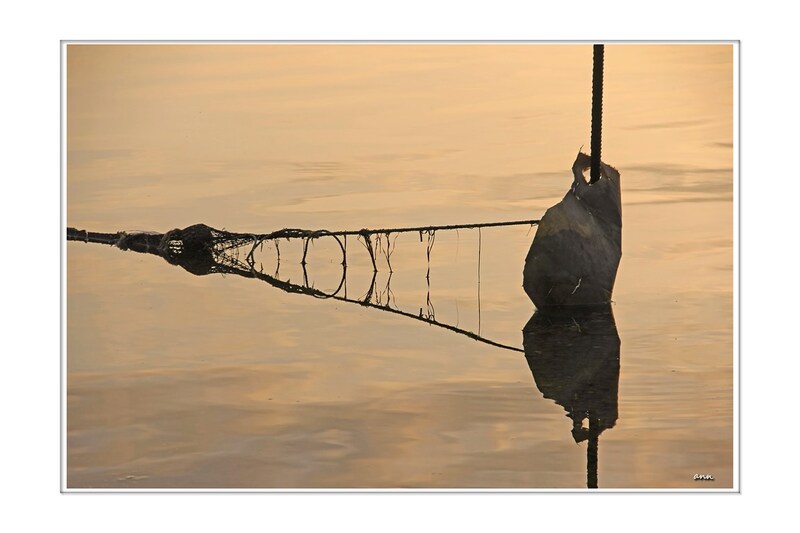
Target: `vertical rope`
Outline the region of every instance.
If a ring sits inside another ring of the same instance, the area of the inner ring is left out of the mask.
[[[604,45],[596,43],[593,47],[593,69],[591,141],[590,183],[594,183],[598,181],[600,177],[601,145],[602,121],[603,72],[604,54]]]
[[[477,300],[478,322],[478,333],[480,336],[481,326],[481,255],[482,239],[481,228],[478,228],[478,255],[477,278]]]
[[[598,458],[599,436],[599,420],[595,418],[590,413],[589,418],[589,440],[587,450],[587,488],[598,488]]]

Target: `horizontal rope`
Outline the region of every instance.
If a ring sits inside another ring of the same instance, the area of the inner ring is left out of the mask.
[[[371,235],[415,232],[420,233],[444,230],[471,229],[477,228],[511,226],[518,225],[538,225],[541,220],[525,220],[498,222],[478,223],[429,226],[423,226],[392,228],[331,231],[327,230],[310,230],[287,228],[264,234],[230,234],[235,235],[248,235],[257,240],[262,240],[282,238],[293,238],[331,236],[364,235]]]

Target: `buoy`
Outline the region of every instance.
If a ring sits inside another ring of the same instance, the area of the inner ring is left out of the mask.
[[[548,209],[541,220],[525,262],[523,274],[523,287],[537,308],[606,305],[610,303],[621,255],[621,201],[620,174],[615,168],[600,161],[600,139],[602,111],[603,45],[595,45],[594,52],[592,122],[592,155],[579,152],[573,166],[573,183],[561,202]],[[592,169],[588,181],[584,175],[585,169]]]
[[[590,155],[579,153],[573,166],[574,182],[562,201],[547,210],[539,225],[525,262],[523,277],[523,287],[538,309],[566,306],[596,306],[610,303],[617,271],[621,257],[621,207],[620,176],[615,168],[601,162],[601,178],[594,184],[586,183],[583,173],[590,165]]]

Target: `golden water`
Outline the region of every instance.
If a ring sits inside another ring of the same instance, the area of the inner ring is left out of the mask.
[[[497,348],[413,319],[353,304],[286,293],[258,281],[234,276],[195,276],[156,257],[72,241],[67,246],[67,487],[161,488],[432,487],[582,488],[587,480],[586,442],[575,443],[565,409],[541,395],[523,353]],[[162,232],[200,222],[233,231],[265,232],[286,227],[341,229],[449,224],[538,218],[571,186],[571,164],[581,145],[589,146],[591,47],[587,45],[475,45],[69,45],[67,55],[67,225],[93,231],[145,230]],[[613,310],[621,342],[617,422],[599,436],[599,486],[633,488],[726,488],[733,484],[733,51],[730,45],[618,45],[606,45],[603,157],[622,174],[623,255],[615,289]],[[522,348],[522,329],[535,309],[521,288],[523,261],[536,229],[521,227],[482,229],[478,286],[478,230],[437,232],[427,285],[426,245],[416,233],[398,236],[391,274],[380,260],[376,286],[397,310],[424,314],[500,343]],[[308,280],[321,290],[335,288],[341,274],[336,246],[320,240],[310,249]],[[353,239],[348,242],[347,296],[357,299],[368,291],[373,272],[366,251]],[[281,244],[280,278],[301,284],[300,245]],[[267,246],[260,258],[266,271],[275,271],[274,250]],[[713,474],[714,482],[695,482],[694,474]]]

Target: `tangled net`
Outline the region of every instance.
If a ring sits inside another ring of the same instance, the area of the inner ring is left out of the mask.
[[[265,234],[237,233],[213,228],[204,224],[197,224],[181,229],[174,229],[163,234],[142,232],[97,233],[73,228],[67,228],[67,240],[108,244],[126,250],[157,255],[195,275],[228,274],[258,279],[286,292],[353,303],[401,315],[449,330],[490,345],[519,352],[519,348],[502,344],[455,326],[437,321],[430,295],[430,260],[437,230],[516,225],[536,225],[536,220],[482,224],[344,231],[285,229]],[[421,243],[426,238],[426,255],[428,262],[426,277],[428,288],[425,311],[420,307],[418,315],[398,309],[390,285],[392,271],[391,260],[398,233],[418,231]],[[309,285],[306,264],[309,243],[324,237],[335,239],[341,251],[342,276],[335,291],[326,292]],[[274,275],[265,273],[262,268],[256,268],[255,251],[269,241],[275,244],[279,269],[280,261],[279,241],[283,239],[303,239],[302,267],[303,271],[303,285],[279,279],[277,269]],[[347,297],[346,284],[347,256],[347,235],[357,237],[369,254],[373,268],[373,276],[367,292],[359,299]],[[377,258],[381,255],[385,258],[390,275],[383,290],[377,290],[376,283],[378,269]]]

